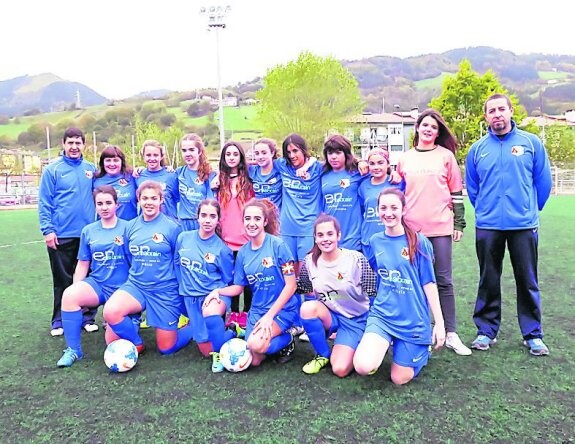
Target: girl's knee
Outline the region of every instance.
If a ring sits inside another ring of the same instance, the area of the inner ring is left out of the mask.
[[[403,369],[392,368],[391,375],[391,379],[394,384],[398,385],[402,385],[406,384],[411,381],[414,377],[414,370],[410,368],[401,368]]]

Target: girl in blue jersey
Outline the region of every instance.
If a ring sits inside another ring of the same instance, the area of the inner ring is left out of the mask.
[[[127,164],[125,155],[120,148],[114,145],[108,145],[101,153],[98,165],[98,169],[95,174],[93,184],[94,189],[103,185],[112,185],[117,194],[118,206],[116,213],[119,218],[126,220],[131,220],[137,216],[136,182],[132,175],[132,168]]]
[[[353,369],[353,357],[364,331],[370,305],[368,295],[375,295],[376,278],[366,258],[359,252],[342,248],[338,244],[341,237],[341,230],[338,220],[332,216],[321,213],[314,225],[314,233],[315,245],[306,257],[298,279],[298,289],[303,293],[315,295],[315,299],[304,302],[301,307],[300,314],[305,331],[317,355],[301,369],[307,374],[316,374],[330,362],[334,374],[340,377],[346,377]],[[337,331],[333,352],[330,349],[327,337]]]
[[[190,342],[193,332],[191,325],[178,330],[178,320],[183,307],[178,291],[178,283],[174,268],[174,251],[177,238],[181,230],[178,224],[162,213],[160,209],[163,202],[162,184],[152,181],[145,181],[138,187],[137,194],[142,214],[128,224],[126,234],[129,250],[132,256],[132,261],[127,282],[114,293],[104,307],[104,317],[113,336],[129,340],[136,345],[139,350],[143,350],[143,342],[129,316],[146,310],[147,322],[151,327],[156,327],[156,343],[161,354],[172,354]]]
[[[215,176],[211,169],[206,153],[205,147],[203,141],[199,135],[191,133],[183,136],[180,142],[181,152],[185,165],[181,166],[176,169],[176,173],[178,185],[178,198],[179,202],[178,211],[178,217],[183,230],[188,231],[196,230],[199,228],[198,219],[198,205],[202,200],[213,197],[213,193],[210,186],[210,182]]]
[[[369,178],[361,182],[358,192],[359,199],[363,208],[363,222],[361,225],[361,245],[364,256],[369,257],[368,247],[370,238],[375,234],[383,231],[383,225],[378,214],[378,198],[381,191],[386,188],[393,187],[405,191],[405,182],[400,178],[398,183],[392,183],[390,180],[389,151],[379,148],[374,148],[367,155],[367,159],[370,174]]]
[[[167,170],[165,166],[165,148],[161,143],[155,140],[145,140],[142,146],[141,154],[147,167],[141,171],[136,179],[136,184],[138,187],[145,181],[152,180],[161,184],[164,196],[161,211],[172,219],[177,220],[178,182],[175,173]]]
[[[77,360],[82,359],[83,353],[81,346],[82,309],[86,307],[97,307],[105,303],[114,291],[127,280],[130,263],[130,255],[128,248],[126,235],[127,221],[118,218],[116,212],[119,205],[116,190],[110,185],[103,185],[94,190],[93,194],[96,210],[100,220],[86,226],[81,233],[78,259],[73,278],[73,284],[64,291],[62,302],[62,323],[67,346],[63,355],[57,363],[57,367],[69,367]]]
[[[249,174],[252,181],[256,199],[261,199],[266,198],[276,205],[281,213],[282,191],[282,181],[281,176],[274,163],[278,156],[278,149],[275,141],[267,138],[263,138],[256,141],[253,150],[254,157],[257,164],[249,166]]]
[[[361,250],[362,203],[358,196],[359,185],[365,180],[358,170],[358,162],[353,156],[351,142],[342,135],[336,134],[331,136],[325,141],[323,153],[325,160],[324,168],[321,180],[321,188],[323,211],[327,214],[332,215],[338,220],[342,232],[341,247],[357,251]]]
[[[178,236],[174,258],[176,273],[179,284],[179,293],[182,297],[194,332],[193,337],[202,355],[209,356],[212,351],[218,352],[225,339],[225,334],[219,335],[209,335],[215,325],[223,331],[224,322],[222,317],[232,301],[227,297],[222,297],[220,304],[212,303],[202,312],[202,306],[206,298],[212,290],[232,284],[234,260],[232,252],[220,238],[217,234],[219,230],[220,206],[213,198],[201,202],[198,207],[197,219],[200,229],[189,232],[183,232]]]
[[[292,326],[297,313],[297,302],[293,296],[296,286],[293,256],[283,241],[277,237],[279,227],[276,207],[268,200],[253,199],[245,205],[243,213],[244,227],[251,241],[241,248],[237,255],[234,272],[234,285],[213,290],[204,303],[204,308],[215,302],[221,304],[220,296],[238,296],[246,286],[250,286],[253,292],[252,306],[249,312],[246,333],[247,342],[253,356],[251,365],[258,366],[269,355],[279,354],[278,362],[285,363],[293,357],[295,343],[292,335],[286,331]]]
[[[380,366],[390,345],[393,349],[393,363],[391,369],[391,379],[396,384],[405,384],[412,380],[428,362],[430,344],[435,343],[437,349],[444,345],[446,334],[433,267],[433,249],[428,239],[413,230],[404,222],[405,206],[405,196],[400,190],[389,188],[381,192],[378,201],[379,214],[386,229],[382,232],[374,235],[370,240],[371,255],[369,259],[378,276],[378,287],[376,299],[370,311],[365,332],[354,356],[354,368],[361,376],[375,373]],[[433,315],[435,324],[432,331],[431,325],[430,310]]]

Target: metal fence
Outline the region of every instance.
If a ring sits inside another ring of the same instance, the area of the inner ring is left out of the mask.
[[[567,194],[575,194],[575,162],[568,163],[554,163],[551,168],[553,184],[552,194],[558,195]]]

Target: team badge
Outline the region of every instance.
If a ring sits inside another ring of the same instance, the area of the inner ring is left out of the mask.
[[[285,275],[293,275],[295,272],[295,270],[293,262],[289,262],[282,265],[282,274]]]
[[[85,177],[89,179],[92,179],[93,177],[93,171],[87,170],[85,170]]]
[[[194,179],[194,183],[198,185],[202,185],[202,182],[199,177],[197,177]]]
[[[276,177],[271,178],[268,182],[268,184],[274,184],[278,181]]]
[[[121,236],[115,236],[114,239],[114,243],[119,246],[122,246],[124,244],[123,237]]]
[[[262,260],[262,264],[264,268],[269,268],[273,266],[273,258],[271,257],[264,257]]]
[[[129,182],[124,178],[123,178],[118,181],[119,185],[123,187],[128,185]]]
[[[513,146],[511,149],[511,154],[515,156],[522,156],[524,153],[524,147],[522,146]]]
[[[164,238],[163,234],[159,233],[155,233],[152,237],[152,240],[156,243],[161,243],[164,239]]]
[[[215,261],[215,255],[209,252],[204,255],[204,260],[208,263],[214,263]]]
[[[409,251],[408,247],[403,247],[401,253],[402,258],[409,260]]]
[[[338,272],[337,275],[337,279],[341,281],[342,279],[343,281],[344,277],[342,273],[340,272]]]
[[[350,179],[346,178],[340,180],[340,187],[344,189],[350,186]]]

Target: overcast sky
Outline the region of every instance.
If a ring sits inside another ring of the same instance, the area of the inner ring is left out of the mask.
[[[296,58],[301,51],[308,50],[323,56],[331,55],[339,59],[356,59],[379,55],[405,57],[438,52],[469,46],[491,46],[521,54],[536,52],[575,55],[575,42],[572,30],[572,15],[565,10],[566,6],[553,6],[540,1],[484,1],[446,0],[438,2],[418,0],[353,0],[231,0],[222,2],[186,0],[91,0],[83,1],[61,0],[3,0],[0,4],[0,81],[27,74],[51,72],[67,80],[81,82],[109,98],[122,98],[151,89],[191,90],[197,87],[216,87],[216,34],[206,30],[207,18],[199,14],[200,6],[214,4],[231,5],[231,11],[226,20],[228,26],[220,34],[220,42],[223,85],[230,85],[265,75],[267,69]]]

